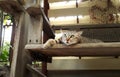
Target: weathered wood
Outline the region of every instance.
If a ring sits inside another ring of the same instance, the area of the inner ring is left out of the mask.
[[[12,18],[13,23],[12,30],[11,39],[10,44],[12,47],[10,47],[9,52],[9,56],[10,66],[11,66],[13,54],[13,47],[12,49],[13,45],[14,45],[15,33],[16,25],[15,18]]]
[[[54,38],[55,36],[53,32],[50,24],[48,19],[43,11],[41,7],[37,7],[33,6],[34,7],[30,7],[25,10],[30,14],[30,15],[38,19],[37,17],[39,16],[37,15],[42,15],[43,19],[43,30],[50,38]]]
[[[40,7],[30,7],[26,9],[26,10],[30,15],[35,17],[39,15],[41,15]]]
[[[10,77],[32,77],[28,75],[30,74],[26,74],[29,72],[26,70],[26,64],[29,64],[27,63],[31,64],[31,58],[30,58],[28,53],[27,55],[24,49],[25,45],[27,44],[28,30],[27,19],[26,19],[28,15],[26,14],[28,13],[22,13],[20,16],[19,21],[17,22],[20,22],[16,24],[18,24],[16,28],[15,38],[14,42],[13,53],[12,63],[11,66]]]
[[[120,77],[120,70],[50,70],[49,73],[49,77],[56,77],[57,74],[57,77]],[[78,66],[80,66],[79,64]],[[94,63],[93,62],[93,64],[94,64]],[[108,63],[108,65],[109,65],[109,64]],[[101,66],[101,65],[100,64],[100,66]],[[103,66],[104,66],[104,65],[103,64]]]
[[[15,15],[17,13],[21,13],[23,11],[23,7],[19,4],[20,3],[15,0],[0,0],[0,8],[4,11],[13,15]]]
[[[19,20],[20,23],[19,24],[17,30],[15,37],[15,41],[14,45],[15,47],[13,51],[14,51],[13,54],[14,55],[12,61],[10,75],[10,77],[15,77],[16,70],[17,66],[16,67],[18,55],[19,47],[20,38],[21,28],[22,23],[20,22],[24,22],[23,21],[24,16],[23,18],[24,15],[22,14]]]
[[[46,75],[47,77],[48,75],[47,64],[47,62],[42,62],[42,73]]]
[[[92,29],[105,28],[120,28],[120,24],[93,24],[83,25],[78,24],[74,25],[54,25],[51,27],[55,30],[57,30],[64,29],[62,30],[67,29],[67,30],[70,29]]]
[[[68,58],[64,59],[53,59],[51,64],[50,62],[48,65],[48,69],[49,71],[52,70],[57,70],[55,71],[60,70],[120,70],[120,59],[119,58],[117,59],[113,57],[94,57],[90,58],[90,56],[88,60],[88,58],[76,59],[66,59]],[[64,66],[61,65],[64,64]]]
[[[29,26],[28,27],[28,43],[31,44],[29,43],[34,44],[41,44],[42,42],[42,37],[43,23],[43,19],[40,15],[40,19],[38,20],[35,19],[35,18],[28,16],[27,20],[28,18],[28,22],[27,22]]]
[[[3,26],[3,11],[0,10],[0,15],[1,13],[0,20],[0,52],[1,50],[2,44],[1,46],[2,40],[2,32],[3,28],[2,30]]]
[[[31,73],[36,74],[41,77],[47,77],[45,75],[35,68],[33,67],[29,64],[27,64],[27,68],[30,72],[31,70]]]
[[[120,56],[120,43],[91,43],[89,44],[79,44],[75,45],[67,46],[60,44],[58,44],[52,47],[53,48],[43,49],[43,47],[42,47],[43,45],[26,45],[25,48],[26,49],[32,52],[37,52],[41,54],[43,54],[49,56]]]

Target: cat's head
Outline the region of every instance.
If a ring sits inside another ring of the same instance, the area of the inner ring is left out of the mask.
[[[61,42],[67,45],[71,45],[81,42],[80,37],[81,37],[82,31],[65,31],[67,32],[63,32],[62,35],[62,36],[60,40]]]

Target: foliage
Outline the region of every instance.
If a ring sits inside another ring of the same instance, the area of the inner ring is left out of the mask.
[[[9,56],[9,52],[10,44],[6,42],[2,48],[1,51],[2,49],[2,51],[0,55],[0,61],[8,61]]]
[[[10,25],[10,23],[12,23],[11,19],[12,21],[12,16],[8,14],[3,16],[5,17],[4,18],[3,25]]]

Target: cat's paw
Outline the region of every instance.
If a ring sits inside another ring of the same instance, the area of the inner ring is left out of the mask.
[[[53,39],[49,39],[43,46],[44,49],[49,48],[56,44],[56,40]]]

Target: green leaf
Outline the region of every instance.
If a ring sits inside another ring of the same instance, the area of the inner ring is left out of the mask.
[[[10,44],[9,43],[5,43],[5,45],[3,47],[2,52],[0,56],[0,61],[8,61],[9,56],[9,52]]]

